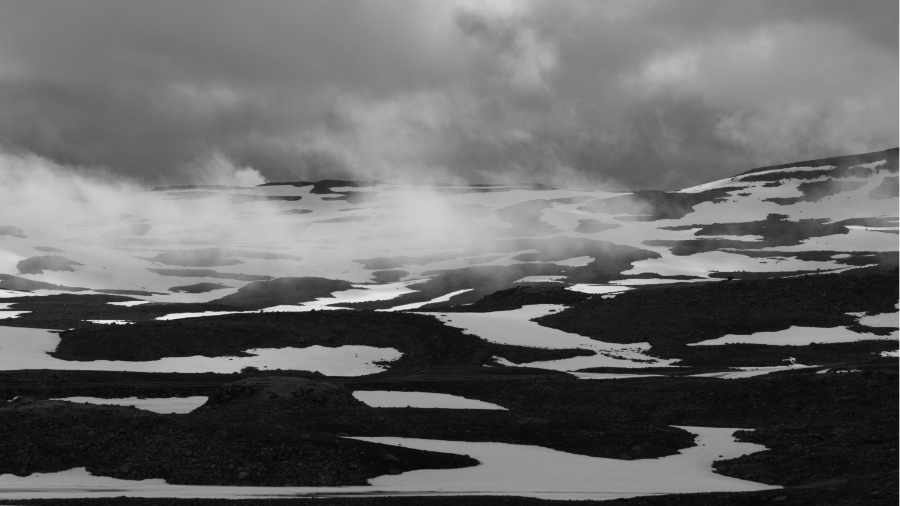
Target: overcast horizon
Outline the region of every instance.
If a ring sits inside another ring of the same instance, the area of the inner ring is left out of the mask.
[[[523,182],[603,187],[677,189],[725,177],[759,166],[887,149],[898,146],[898,5],[896,0],[844,1],[717,0],[641,1],[522,0],[244,1],[7,0],[0,4],[0,152],[5,158],[35,155],[64,166],[96,167],[143,185],[205,183],[212,164],[241,167],[261,177],[245,177],[247,182],[331,179],[379,179],[388,181]]]

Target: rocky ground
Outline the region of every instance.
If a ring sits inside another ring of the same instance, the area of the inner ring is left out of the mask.
[[[258,315],[250,314],[160,322],[149,321],[163,310],[152,304],[123,309],[105,303],[122,297],[79,296],[29,301],[12,309],[33,311],[28,322],[45,321],[48,328],[65,328],[57,358],[145,360],[166,356],[237,354],[251,347],[363,344],[395,347],[405,357],[383,374],[343,379],[302,372],[244,370],[241,374],[126,373],[83,371],[9,371],[0,373],[0,398],[17,400],[0,405],[0,472],[20,475],[84,467],[94,474],[128,479],[165,478],[171,483],[246,485],[360,485],[375,476],[412,470],[473,466],[469,457],[391,447],[348,439],[343,436],[389,436],[530,444],[591,456],[630,460],[666,456],[693,445],[693,436],[672,426],[740,427],[739,439],[767,446],[767,451],[715,463],[716,473],[787,488],[765,492],[644,497],[614,501],[623,504],[897,504],[898,359],[878,355],[898,348],[893,340],[802,346],[741,345],[696,347],[685,345],[729,334],[779,330],[793,326],[849,326],[863,336],[884,334],[884,329],[861,327],[846,312],[891,312],[897,302],[897,271],[673,285],[631,291],[611,299],[536,286],[498,292],[458,311],[505,310],[538,303],[566,304],[572,309],[539,319],[541,324],[617,343],[651,342],[650,355],[682,358],[681,368],[628,369],[662,376],[619,380],[579,380],[567,373],[490,365],[494,355],[521,362],[569,356],[575,350],[539,350],[490,344],[424,315],[347,311]],[[497,404],[507,411],[394,408],[369,408],[350,395],[360,390],[403,390],[452,394]],[[72,396],[155,397],[209,395],[207,404],[187,415],[160,415],[132,408],[72,404],[46,399]],[[543,504],[555,502],[513,497],[322,498],[313,504]],[[789,356],[821,368],[794,370],[737,380],[686,377],[691,374],[737,366],[777,365]],[[7,501],[11,504],[217,504],[221,501],[122,499]],[[100,326],[80,322],[104,311],[129,313],[135,325]],[[306,504],[305,500],[277,500],[265,504]],[[228,504],[256,504],[264,501],[235,501]]]

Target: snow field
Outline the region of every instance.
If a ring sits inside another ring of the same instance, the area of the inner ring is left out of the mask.
[[[735,371],[695,374],[690,377],[705,377],[725,379],[740,379],[763,375],[782,371],[802,369],[820,367],[815,365],[804,365],[794,364],[783,366],[759,367],[742,367]]]
[[[463,289],[443,295],[428,301],[407,304],[386,309],[375,310],[378,311],[385,311],[390,312],[416,309],[429,304],[448,301],[457,295],[471,291],[473,289]]]
[[[474,495],[511,495],[553,499],[586,500],[614,499],[667,493],[734,492],[767,490],[781,488],[719,475],[711,472],[714,460],[729,459],[765,450],[761,445],[737,442],[732,434],[738,429],[724,428],[679,427],[696,435],[695,446],[682,450],[678,454],[661,458],[630,461],[582,456],[535,446],[386,437],[357,437],[352,439],[393,446],[467,455],[479,461],[480,465],[461,469],[421,470],[373,478],[368,486],[328,487],[251,487],[171,485],[160,479],[134,481],[92,476],[83,467],[55,473],[39,473],[24,477],[8,474],[0,476],[0,498],[9,500],[43,498],[159,497],[239,499],[313,496]]]
[[[178,397],[164,398],[138,398],[134,397],[122,398],[113,398],[109,399],[92,397],[71,397],[50,399],[77,403],[84,403],[100,405],[132,406],[136,408],[161,414],[185,414],[190,412],[204,404],[208,398],[204,396],[194,396],[182,398]]]
[[[565,288],[572,291],[590,294],[617,294],[632,289],[627,287],[616,285],[606,285],[584,284],[575,284]]]
[[[825,328],[792,326],[788,329],[774,332],[759,332],[748,335],[728,335],[715,339],[689,344],[687,346],[698,346],[740,344],[754,344],[784,346],[805,346],[814,343],[837,343],[854,342],[864,340],[898,340],[898,330],[887,336],[854,332],[844,327]]]
[[[649,374],[632,374],[610,373],[601,373],[579,372],[570,372],[579,379],[628,379],[633,378],[656,377],[660,377],[663,375]]]
[[[407,407],[416,408],[468,409],[507,410],[501,406],[495,404],[448,394],[423,392],[387,391],[354,391],[353,396],[371,407],[382,408],[403,408]]]
[[[559,360],[514,364],[501,358],[497,361],[503,365],[540,368],[561,371],[573,371],[595,367],[645,367],[649,365],[660,366],[669,365],[676,360],[664,360],[648,356],[642,353],[651,347],[646,342],[626,345],[597,341],[581,336],[542,326],[529,320],[564,310],[565,306],[544,304],[527,306],[516,310],[485,313],[459,313],[439,314],[425,313],[436,317],[447,325],[453,326],[493,343],[549,349],[586,349],[596,352],[594,356],[582,356]]]
[[[386,391],[355,391],[352,395],[370,407],[381,408],[407,408],[475,409],[498,410],[507,410],[499,405],[454,395],[424,392]],[[191,396],[193,397],[145,398],[138,398],[134,397],[122,398],[72,397],[50,399],[78,403],[85,403],[101,405],[132,406],[140,409],[162,414],[186,414],[203,405],[207,400],[207,396]]]
[[[200,372],[235,373],[246,367],[272,370],[276,369],[317,371],[330,376],[360,376],[382,372],[385,368],[375,363],[397,360],[403,354],[392,348],[377,348],[366,346],[344,346],[333,348],[314,346],[304,348],[258,349],[245,350],[252,356],[242,357],[168,357],[153,361],[136,362],[99,360],[93,361],[70,361],[57,359],[47,354],[56,349],[60,341],[58,334],[48,330],[11,327],[0,327],[0,370],[13,370],[34,369],[156,372]]]

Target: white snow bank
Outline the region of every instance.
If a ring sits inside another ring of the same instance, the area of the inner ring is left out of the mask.
[[[245,311],[205,311],[207,312],[193,313],[174,313],[155,318],[155,319],[165,321],[189,318],[213,316],[246,313]]]
[[[627,379],[632,378],[655,377],[659,377],[663,375],[647,374],[633,374],[611,373],[601,373],[579,372],[570,372],[579,379]]]
[[[427,278],[408,281],[382,284],[378,285],[354,285],[353,289],[342,291],[332,293],[330,297],[325,297],[319,298],[314,301],[303,303],[302,306],[319,309],[341,304],[390,300],[406,294],[416,293],[416,291],[407,287],[410,285],[426,282]]]
[[[726,251],[710,251],[686,256],[675,256],[666,251],[660,258],[635,261],[631,270],[622,272],[623,275],[652,274],[664,276],[687,275],[706,277],[715,272],[782,272],[828,270],[846,266],[837,265],[829,261],[805,261],[787,257],[778,257],[774,251],[769,258],[748,257]],[[801,245],[796,251],[806,251],[812,248]],[[776,248],[780,251],[792,251],[791,247]],[[701,279],[692,281],[714,281]]]
[[[92,397],[71,397],[50,399],[79,403],[85,403],[103,405],[132,406],[140,409],[162,414],[184,414],[194,410],[205,403],[208,397],[203,396],[194,396],[182,398],[178,397],[164,398],[146,398],[140,399],[135,397],[121,398],[113,398],[109,399]]]
[[[390,391],[354,391],[353,396],[371,407],[382,408],[400,408],[404,407],[421,408],[471,409],[507,410],[499,405],[449,394],[422,392]]]
[[[22,314],[30,313],[30,311],[16,311],[0,310],[0,319],[4,319],[15,318]]]
[[[252,356],[242,357],[168,357],[153,361],[136,362],[99,360],[93,361],[70,361],[57,359],[47,354],[56,349],[60,341],[58,334],[48,330],[11,327],[0,327],[0,370],[42,369],[151,372],[205,372],[228,373],[238,372],[245,367],[255,367],[259,369],[275,369],[317,371],[330,376],[359,376],[381,372],[386,368],[375,363],[397,360],[403,354],[392,348],[378,348],[367,346],[344,346],[332,348],[317,346],[274,349],[264,348],[245,350]]]
[[[377,285],[354,285],[353,289],[342,291],[334,292],[328,297],[320,297],[313,301],[306,302],[296,305],[282,305],[266,308],[259,311],[210,311],[199,313],[174,313],[157,318],[157,320],[174,320],[188,318],[264,312],[303,312],[317,310],[324,310],[347,309],[337,306],[341,304],[389,300],[405,294],[416,293],[407,287],[412,284],[426,282],[427,278],[410,281]],[[444,296],[448,298],[453,295],[466,291],[465,290]],[[421,303],[423,305],[432,302],[442,302],[436,299],[432,301]]]
[[[581,256],[559,261],[549,262],[557,265],[571,267],[582,267],[588,265],[595,260],[590,256]]]
[[[688,344],[688,346],[698,346],[736,344],[755,344],[785,346],[804,346],[813,343],[835,343],[854,342],[864,340],[898,340],[898,330],[887,336],[880,336],[872,334],[854,332],[844,327],[826,328],[792,326],[788,329],[774,332],[759,332],[748,335],[727,335],[719,338]]]
[[[654,278],[638,278],[634,279],[630,279],[614,280],[610,281],[611,284],[619,286],[637,286],[661,284],[683,283],[688,282],[701,282],[712,281],[708,278],[692,279],[676,279]]]
[[[108,302],[107,304],[119,306],[130,307],[150,303],[151,301],[140,300],[136,301],[113,302]]]
[[[689,377],[707,377],[725,379],[736,379],[747,378],[781,371],[819,367],[816,365],[810,365],[793,364],[785,366],[757,367],[742,367],[735,371],[711,373],[706,373],[691,375]]]
[[[35,293],[31,292],[27,292],[12,290],[0,289],[0,299],[4,298],[8,298],[30,296],[40,296],[40,294]]]
[[[850,315],[858,317],[858,322],[862,325],[873,327],[890,327],[895,328],[900,327],[900,312],[895,312],[883,313],[870,316],[866,316],[866,313],[861,312],[857,313],[847,313]]]
[[[565,288],[569,290],[590,294],[604,294],[615,293],[617,294],[632,289],[627,287],[616,285],[606,285],[584,284],[576,284]]]
[[[827,368],[816,372],[816,374],[826,374],[830,372],[833,374],[837,374],[856,373],[861,371],[857,369],[831,369]]]
[[[878,231],[897,231],[899,227],[885,227],[863,226],[849,225],[845,225],[845,227],[851,230],[855,230]]]
[[[714,460],[729,459],[765,450],[764,446],[736,441],[732,434],[739,429],[719,428],[680,427],[696,434],[695,446],[682,450],[678,454],[661,458],[630,461],[582,456],[534,446],[385,437],[358,437],[352,439],[422,450],[468,455],[482,463],[477,466],[460,469],[410,471],[399,475],[387,475],[372,479],[369,486],[327,487],[259,487],[170,485],[159,479],[134,481],[92,476],[83,467],[55,473],[38,473],[25,477],[8,474],[0,476],[0,499],[11,500],[41,498],[158,497],[235,499],[315,496],[510,495],[554,499],[583,500],[605,500],[657,494],[755,491],[781,488],[719,475],[711,472]]]
[[[386,309],[375,310],[378,311],[382,311],[391,312],[415,309],[429,304],[449,301],[452,297],[473,290],[471,289],[463,289],[443,295],[427,301],[407,304]]]
[[[562,282],[562,280],[566,279],[566,276],[527,276],[515,281],[515,283],[525,283],[548,282],[553,282],[557,283]]]
[[[878,354],[882,357],[889,358],[900,358],[900,350],[894,350],[890,351],[885,351]]]
[[[792,167],[753,172],[748,174],[739,175],[732,178],[739,180],[748,177],[752,177],[767,174],[783,172],[811,171],[816,170],[827,170],[835,168],[837,166],[829,165],[824,165],[822,166]],[[876,166],[884,163],[884,161],[876,164]]]
[[[132,324],[136,322],[125,320],[85,320],[91,323],[100,324],[105,324],[110,325],[114,324],[119,325]]]
[[[496,359],[501,365],[539,368],[563,371],[573,371],[596,367],[646,367],[650,364],[661,366],[668,365],[678,359],[665,360],[647,356],[643,353],[651,347],[648,343],[637,343],[624,345],[593,340],[586,337],[543,326],[529,320],[564,310],[565,306],[543,304],[545,305],[530,305],[516,310],[485,313],[459,313],[441,314],[425,313],[436,317],[446,324],[459,328],[492,343],[550,349],[570,349],[577,348],[595,351],[594,356],[580,356],[567,359],[535,362],[523,364],[514,364],[502,358]]]
[[[792,246],[762,248],[758,251],[780,251],[784,252],[809,251],[864,252],[862,251],[883,252],[898,251],[897,235],[887,233],[856,228],[851,228],[847,234],[837,234],[806,239],[801,244]]]

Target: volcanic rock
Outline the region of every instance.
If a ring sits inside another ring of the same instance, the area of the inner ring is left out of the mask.
[[[353,397],[350,391],[339,385],[327,382],[291,377],[268,376],[250,378],[223,385],[213,392],[200,410],[208,410],[222,407],[229,408],[236,405],[245,410],[249,405],[268,406],[276,405],[281,408],[306,410],[310,409],[367,408],[365,404]]]

